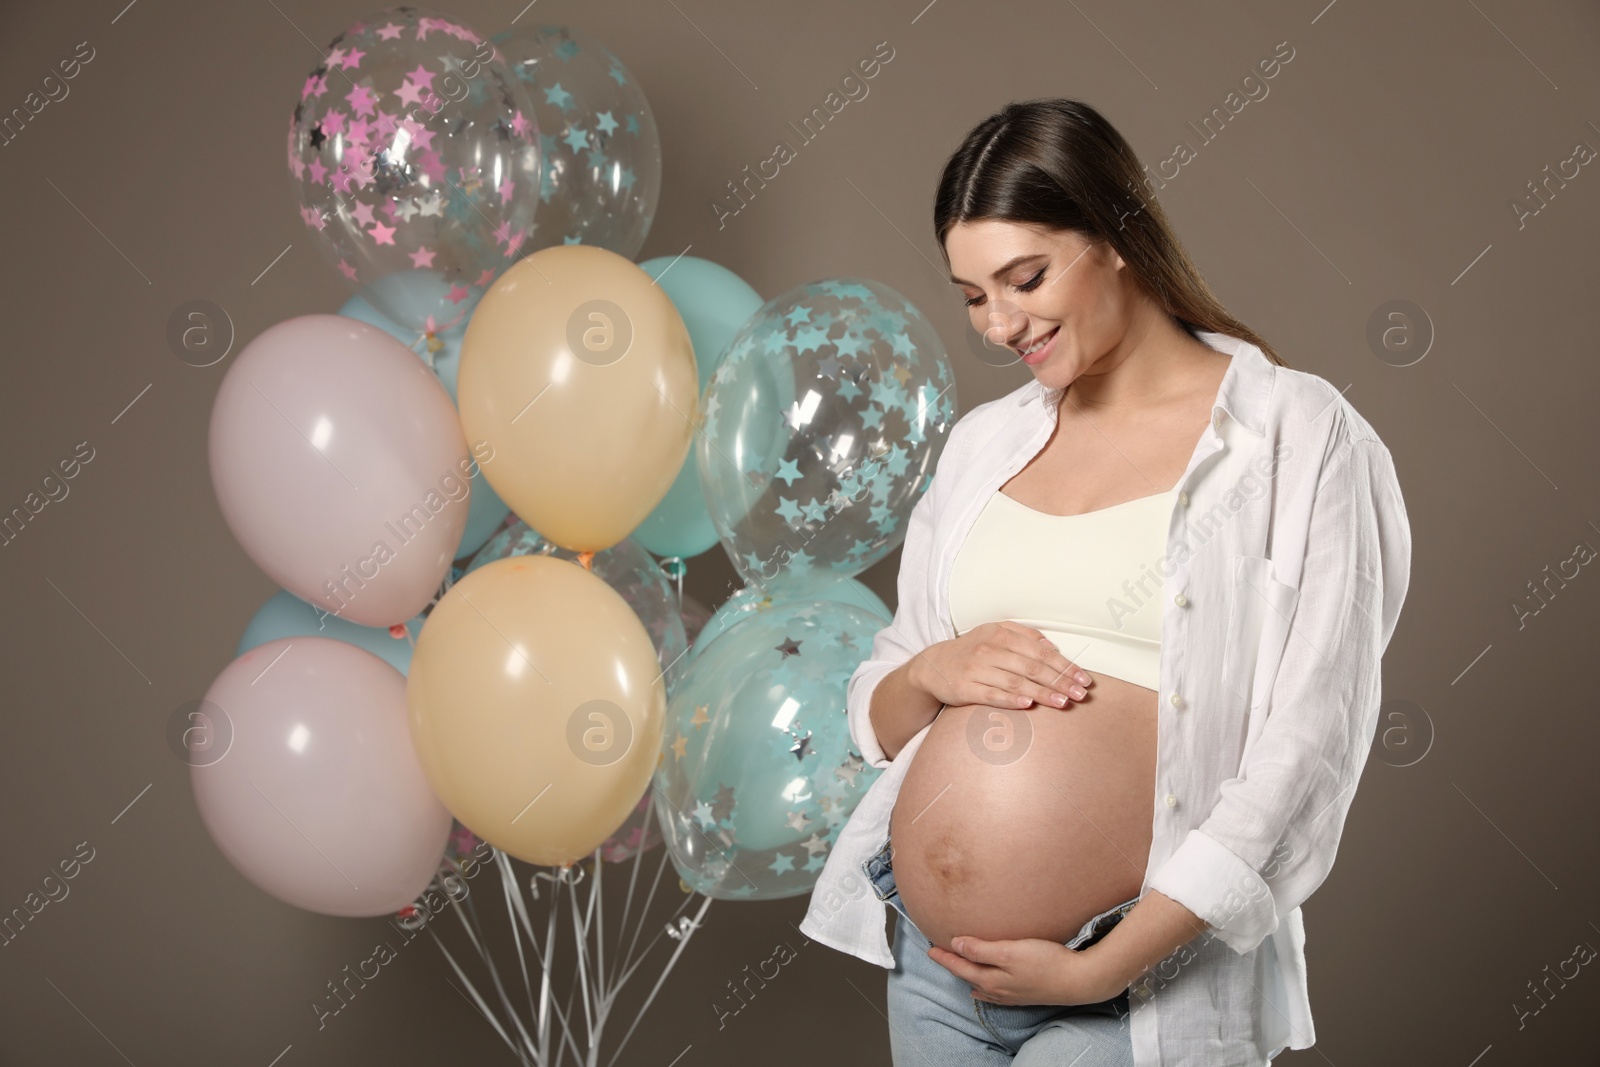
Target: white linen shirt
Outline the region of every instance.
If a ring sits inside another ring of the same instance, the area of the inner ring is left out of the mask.
[[[1380,665],[1409,585],[1411,532],[1390,453],[1371,427],[1332,385],[1319,376],[1275,365],[1253,344],[1220,333],[1194,331],[1206,345],[1232,356],[1204,431],[1177,486],[1165,556],[1151,563],[1164,577],[1153,832],[1143,887],[1172,897],[1208,923],[1208,928],[1130,986],[1131,1028],[1136,1067],[1215,1067],[1264,1064],[1286,1048],[1308,1048],[1315,1040],[1307,990],[1301,905],[1327,876],[1374,733],[1381,697]],[[900,562],[897,610],[849,681],[846,707],[851,735],[864,761],[882,770],[843,828],[824,864],[799,930],[810,938],[889,969],[895,965],[884,927],[888,908],[871,889],[863,865],[887,840],[890,813],[909,765],[932,725],[917,732],[891,762],[882,751],[869,717],[872,693],[887,674],[933,643],[954,638],[947,591],[953,559],[986,500],[1040,451],[1053,432],[1062,391],[1034,380],[965,414],[952,428],[930,484],[910,516]]]

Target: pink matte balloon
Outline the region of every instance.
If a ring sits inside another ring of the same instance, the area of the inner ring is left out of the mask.
[[[215,763],[191,765],[191,781],[201,817],[220,850],[243,875],[269,894],[304,909],[336,916],[375,916],[393,913],[417,900],[439,867],[453,819],[431,790],[409,738],[405,677],[376,655],[344,641],[316,636],[272,640],[237,657],[214,681],[205,698],[223,711],[215,728],[223,755]]]
[[[211,476],[222,513],[243,550],[277,583],[313,605],[361,626],[388,626],[413,618],[429,603],[449,569],[469,514],[470,476],[474,471],[454,404],[435,374],[401,343],[377,327],[338,315],[309,315],[286,320],[266,330],[242,350],[220,386],[213,406],[209,436]]]

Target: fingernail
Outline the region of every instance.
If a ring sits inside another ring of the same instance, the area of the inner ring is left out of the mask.
[[[1065,707],[1067,698],[1063,695],[1059,693],[1054,693],[1051,698],[1052,703],[1059,707]]]
[[[1071,686],[1068,691],[1073,698],[1081,700],[1086,696],[1086,690],[1079,686]]]
[[[1080,671],[1075,675],[1079,683],[1086,686],[1091,683],[1092,679],[1089,675]]]

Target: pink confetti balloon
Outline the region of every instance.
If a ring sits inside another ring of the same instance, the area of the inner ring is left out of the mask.
[[[433,334],[461,323],[494,279],[524,252],[540,190],[539,130],[532,104],[494,45],[455,18],[407,5],[370,15],[335,37],[324,60],[305,81],[288,130],[288,163],[302,218],[342,275],[397,323]]]
[[[224,378],[213,404],[209,435],[211,477],[222,514],[246,554],[279,585],[321,610],[362,626],[388,626],[410,620],[428,606],[448,571],[469,515],[471,475],[475,472],[453,403],[437,377],[405,346],[377,327],[338,315],[307,315],[279,322],[245,346]]]
[[[453,819],[431,790],[410,741],[404,676],[374,654],[346,642],[317,636],[278,639],[249,650],[226,667],[205,694],[232,738],[220,760],[191,764],[191,782],[200,816],[219,849],[246,878],[274,897],[310,911],[339,916],[373,916],[393,913],[415,900],[438,871]]]

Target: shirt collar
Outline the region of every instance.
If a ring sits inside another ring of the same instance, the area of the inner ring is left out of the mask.
[[[1273,365],[1257,345],[1222,333],[1200,330],[1194,335],[1215,350],[1227,353],[1233,357],[1221,383],[1212,414],[1212,427],[1217,427],[1217,411],[1224,411],[1230,418],[1259,435],[1264,433],[1265,413],[1272,386]],[[1064,390],[1059,387],[1046,387],[1036,379],[1018,395],[1018,405],[1039,404],[1045,411],[1058,404]]]

